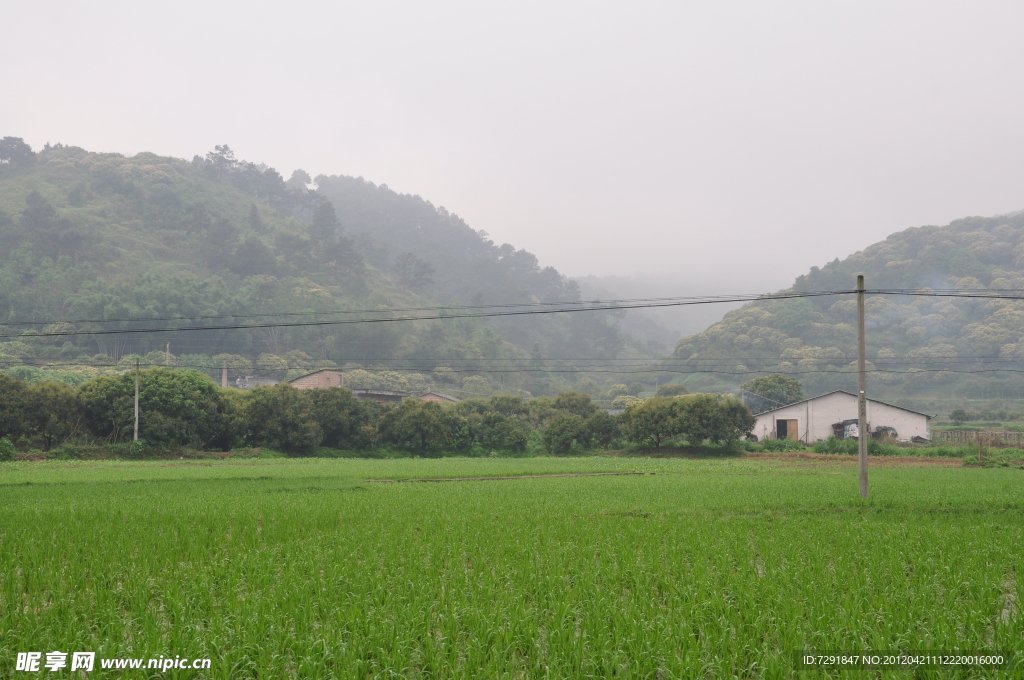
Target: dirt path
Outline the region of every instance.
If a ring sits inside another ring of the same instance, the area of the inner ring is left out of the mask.
[[[857,465],[858,460],[857,456],[820,454],[811,452],[749,452],[742,455],[741,459],[766,460],[774,460],[808,465],[839,464]],[[916,467],[920,466],[935,467],[962,467],[962,460],[958,458],[932,458],[905,456],[868,456],[868,467]]]

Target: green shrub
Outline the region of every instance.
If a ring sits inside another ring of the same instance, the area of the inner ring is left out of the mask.
[[[415,399],[405,399],[399,406],[386,412],[381,420],[379,427],[380,436],[383,441],[400,449],[426,456],[440,456],[443,452],[466,451],[472,446],[472,437],[468,421],[453,410],[445,408],[436,402],[426,402]]]
[[[147,441],[157,444],[203,448],[213,444],[225,431],[225,402],[219,390],[208,376],[191,370],[179,371],[156,368],[140,372],[139,417],[139,432]],[[97,377],[83,384],[78,393],[86,425],[99,438],[122,439],[134,431],[134,414],[135,373],[128,372],[119,376]],[[223,446],[224,442],[216,441],[217,447]],[[72,410],[70,404],[65,410]]]
[[[13,460],[16,453],[16,449],[12,442],[7,438],[0,439],[0,462]]]
[[[155,448],[143,441],[139,440],[121,444],[114,444],[109,447],[110,452],[114,457],[131,460],[140,460],[154,457],[156,453]]]
[[[778,452],[803,451],[807,448],[800,442],[787,439],[763,439],[757,446],[761,452]]]
[[[310,455],[322,444],[324,436],[322,428],[316,417],[315,405],[309,391],[299,390],[286,383],[267,387],[257,387],[244,395],[243,408],[245,416],[245,440],[251,445],[269,447],[293,454]]]
[[[823,454],[843,454],[854,455],[858,453],[858,445],[856,440],[849,439],[847,440],[841,440],[834,436],[830,436],[827,440],[817,442],[813,445],[813,449],[816,453]]]
[[[106,451],[105,447],[94,445],[82,445],[65,443],[50,450],[48,455],[50,458],[62,460],[85,460],[103,458]]]
[[[586,438],[586,421],[578,415],[572,414],[563,414],[555,417],[548,424],[543,433],[544,446],[549,453],[556,454],[568,454],[573,447],[585,442]]]

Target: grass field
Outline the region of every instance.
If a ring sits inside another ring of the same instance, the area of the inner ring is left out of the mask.
[[[795,669],[792,650],[1018,650],[1024,629],[1017,602],[1018,579],[1024,575],[1024,472],[1014,469],[972,469],[898,460],[872,470],[872,497],[861,501],[853,461],[756,456],[723,460],[616,458],[529,459],[281,460],[200,463],[174,462],[7,463],[0,470],[0,677],[42,677],[13,670],[17,651],[96,651],[98,657],[210,657],[207,671],[93,671],[88,677],[271,678],[766,678],[821,677]],[[612,471],[637,471],[649,474],[460,482],[371,483],[366,480]],[[890,672],[881,677],[1024,677],[1019,670]]]

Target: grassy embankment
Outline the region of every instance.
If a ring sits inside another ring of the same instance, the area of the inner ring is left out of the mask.
[[[403,677],[633,677],[637,678],[796,677],[790,650],[1016,649],[1024,629],[1017,598],[1024,527],[1024,484],[1019,470],[938,467],[907,459],[873,460],[871,499],[858,498],[855,466],[847,459],[786,460],[758,457],[700,460],[626,458],[382,460],[271,460],[183,462],[20,462],[0,464],[0,676],[10,676],[17,651],[97,651],[98,657],[180,655],[214,659],[206,675],[171,670],[167,677],[252,678]],[[646,475],[435,483],[384,483],[365,480],[639,470]]]

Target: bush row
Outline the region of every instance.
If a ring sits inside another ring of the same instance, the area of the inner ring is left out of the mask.
[[[624,440],[644,446],[659,446],[683,438],[690,443],[737,441],[755,422],[749,410],[733,398],[702,394],[673,397],[658,397],[632,405],[617,418],[594,405],[588,395],[573,392],[527,400],[509,395],[467,400],[451,405],[408,399],[393,407],[356,399],[345,389],[298,390],[286,384],[243,391],[218,388],[204,373],[154,368],[139,373],[139,444],[134,444],[135,373],[94,378],[75,389],[60,383],[29,384],[0,373],[0,437],[39,445],[45,451],[64,443],[119,445],[126,457],[137,457],[157,446],[222,451],[237,447],[265,447],[294,454],[309,454],[322,447],[338,450],[365,451],[388,448],[425,456],[446,452],[500,453],[520,456],[531,450],[560,454],[612,446]],[[0,457],[12,455],[8,447],[0,450]]]

